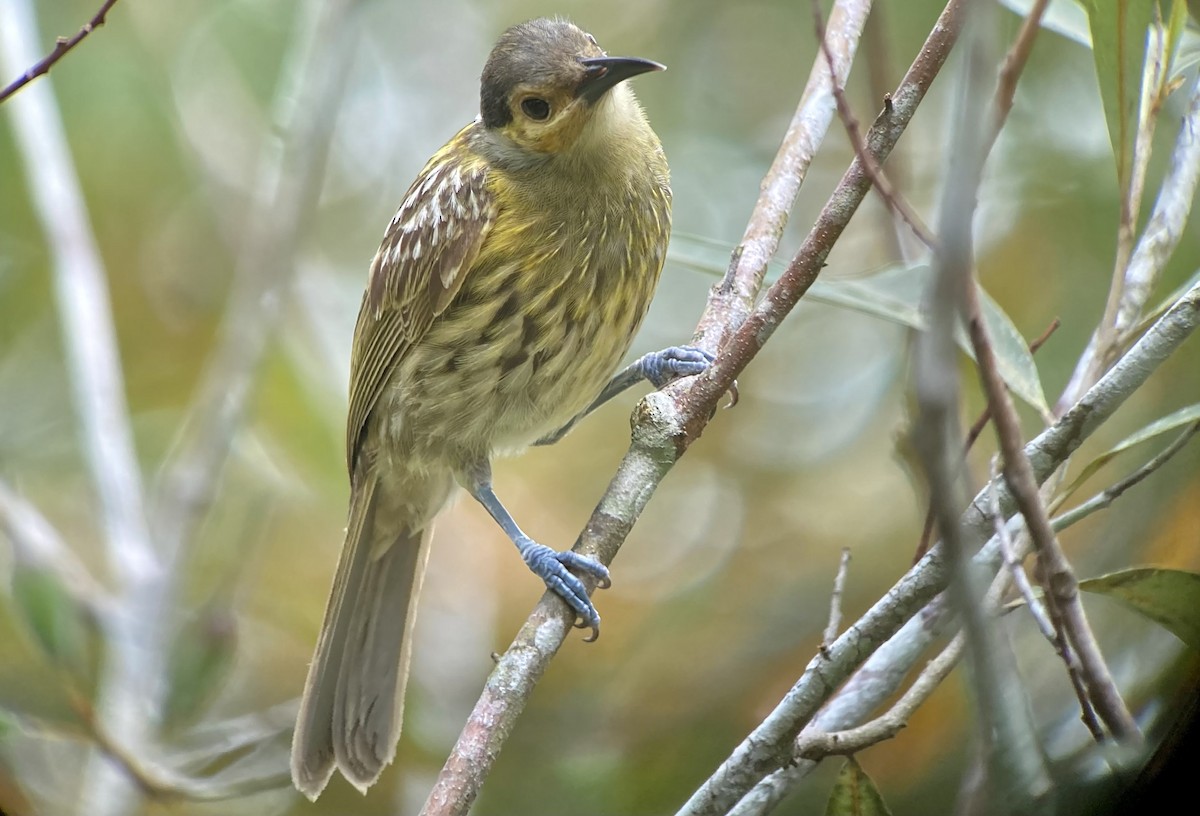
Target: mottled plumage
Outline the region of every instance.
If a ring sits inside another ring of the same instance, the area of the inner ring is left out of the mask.
[[[606,387],[646,312],[662,267],[669,233],[670,195],[666,157],[623,78],[661,66],[639,60],[606,58],[590,36],[566,22],[539,20],[509,29],[494,49],[483,72],[480,115],[428,161],[393,218],[373,262],[354,337],[346,445],[352,490],[347,536],[303,699],[293,746],[293,776],[298,788],[315,799],[336,767],[363,791],[392,759],[399,734],[416,602],[432,523],[458,483],[467,488],[506,529],[531,567],[594,627],[599,621],[582,585],[565,567],[605,576],[604,568],[572,554],[553,554],[521,533],[491,490],[488,462],[496,455],[516,452],[568,425],[588,409]]]

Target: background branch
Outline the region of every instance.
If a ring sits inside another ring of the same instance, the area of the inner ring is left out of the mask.
[[[6,100],[35,78],[47,74],[52,66],[60,60],[94,30],[105,24],[107,13],[118,0],[104,0],[99,10],[76,34],[69,38],[58,37],[54,49],[45,57],[29,68],[0,92],[0,104]]]

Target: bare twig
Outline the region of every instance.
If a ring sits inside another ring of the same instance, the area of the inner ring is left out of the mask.
[[[1006,791],[1000,812],[1037,812],[1045,809],[1051,785],[1010,643],[984,602],[984,575],[972,561],[960,523],[965,477],[959,446],[959,390],[955,337],[960,309],[976,297],[972,224],[986,157],[986,137],[977,126],[985,111],[985,14],[994,11],[990,5],[976,4],[970,31],[964,42],[964,70],[956,97],[956,121],[950,138],[946,183],[938,229],[940,248],[934,256],[934,278],[927,304],[929,329],[916,338],[913,359],[913,382],[919,409],[912,434],[927,474],[931,499],[951,573],[948,594],[962,617],[967,640],[980,730],[986,749],[989,790]],[[993,419],[998,419],[996,405],[992,404]]]
[[[105,23],[107,13],[118,0],[105,0],[99,10],[76,34],[69,38],[57,37],[54,48],[50,53],[27,70],[0,92],[0,103],[5,101],[27,84],[39,76],[47,74],[52,66],[56,63],[93,31]]]
[[[958,663],[965,645],[965,637],[960,633],[923,671],[899,700],[884,714],[872,721],[851,729],[837,732],[805,731],[796,739],[795,756],[809,760],[818,760],[829,755],[850,755],[894,737],[904,728],[917,708],[925,702]]]
[[[985,136],[982,147],[985,156],[989,154],[1012,108],[1018,81],[1026,65],[1040,28],[1041,21],[1050,0],[1036,0],[1024,20],[1016,38],[1006,54],[998,74],[996,86],[993,93],[990,120],[990,129]]]
[[[767,772],[789,761],[791,740],[866,656],[894,637],[904,621],[909,640],[896,638],[895,649],[910,666],[919,654],[909,641],[921,639],[941,616],[913,617],[948,584],[948,570],[942,545],[936,546],[830,646],[827,655],[819,655],[774,709],[703,784],[679,812],[679,816],[724,815]],[[1165,313],[1072,409],[1025,447],[1038,481],[1045,480],[1130,397],[1200,326],[1200,282]],[[996,490],[1004,514],[1013,513],[1014,500],[1002,483],[993,483],[974,498],[959,521],[967,549],[981,548],[974,561],[993,570],[1000,562],[999,548],[988,541],[993,535],[992,502],[986,490]],[[839,711],[844,723],[867,715],[871,711],[856,704]],[[899,665],[890,667],[893,672],[903,671]],[[824,730],[840,727],[829,723]],[[876,699],[868,693],[862,700]]]
[[[778,152],[761,185],[761,190],[741,241],[734,251],[724,278],[712,290],[695,334],[695,344],[715,354],[727,336],[745,320],[761,288],[768,264],[776,252],[791,210],[813,158],[833,119],[835,107],[831,102],[832,90],[846,82],[872,2],[868,0],[838,0],[831,11],[829,24],[831,57],[815,60],[799,104]]]
[[[996,534],[1004,563],[1011,575],[1012,581],[1030,613],[1038,629],[1046,639],[1053,643],[1057,640],[1054,625],[1050,620],[1041,600],[1035,592],[1024,569],[1022,556],[1008,528],[1008,523],[1001,511],[996,491],[991,489],[991,485],[998,481],[999,465],[997,457],[993,457],[991,468],[992,480],[989,484],[988,491],[993,507]]]
[[[948,631],[955,618],[943,594],[928,604],[908,621],[898,632],[879,647],[801,731],[796,742],[803,740],[807,731],[829,732],[849,729],[865,721],[866,717],[898,690],[922,654]],[[772,811],[818,764],[814,761],[796,757],[758,782],[729,812],[728,816],[762,816]]]
[[[1119,304],[1115,321],[1116,341],[1119,346],[1127,343],[1165,266],[1182,238],[1200,179],[1200,81],[1197,81],[1183,119],[1170,162],[1150,218],[1132,255],[1125,273],[1125,294]]]
[[[969,428],[963,447],[963,457],[968,454],[991,419],[990,407],[985,407]],[[930,543],[934,526],[933,509],[931,505],[927,510],[920,541],[912,563],[916,563],[926,552]],[[1061,326],[1061,321],[1056,317],[1042,334],[1028,345],[1031,355],[1036,354],[1049,338]]]
[[[83,695],[76,690],[71,690],[72,704],[78,720],[89,740],[135,784],[146,797],[165,802],[179,801],[208,802],[224,801],[249,796],[256,793],[284,788],[290,784],[290,775],[285,769],[265,775],[243,779],[227,784],[184,776],[131,751],[112,737],[98,721]]]
[[[1060,531],[1080,521],[1090,515],[1109,506],[1125,492],[1146,478],[1160,468],[1185,446],[1196,433],[1200,431],[1200,421],[1188,426],[1171,444],[1141,467],[1090,499],[1051,520],[1051,525],[1055,531]]]
[[[996,532],[1003,558],[1013,584],[1024,601],[1040,632],[1054,647],[1067,669],[1069,678],[1080,705],[1082,720],[1096,741],[1103,740],[1104,734],[1088,695],[1078,659],[1065,634],[1061,619],[1051,620],[1051,609],[1057,611],[1057,607],[1042,604],[1042,600],[1036,595],[1024,569],[1023,560],[1028,551],[1025,545],[1028,537],[1022,536],[1021,545],[1016,544],[1010,534],[1008,523],[1001,512],[996,491],[992,490],[990,494],[994,505]],[[998,460],[993,456],[992,467],[992,485],[998,482]],[[1001,599],[997,596],[993,601],[998,605]]]
[[[968,329],[976,355],[981,380],[987,394],[1004,463],[1004,475],[1024,519],[1041,565],[1051,618],[1058,620],[1060,610],[1062,625],[1079,658],[1089,697],[1098,715],[1117,738],[1124,741],[1140,740],[1140,731],[1122,700],[1100,652],[1078,597],[1078,583],[1050,524],[1049,515],[1039,493],[1037,481],[1023,448],[1024,442],[1015,408],[999,374],[987,330],[982,317],[976,293],[972,286],[964,303]]]
[[[823,648],[835,640],[840,630],[842,615],[841,602],[846,581],[851,553],[850,548],[846,547],[842,551],[831,595],[829,620],[825,632],[822,644]]]
[[[726,339],[714,363],[704,374],[676,382],[666,388],[683,423],[683,433],[674,441],[680,452],[700,436],[715,405],[740,373],[766,342],[816,279],[832,247],[869,191],[871,182],[861,162],[856,158],[844,174],[798,251],[758,304]],[[884,163],[945,61],[958,33],[964,0],[952,0],[945,8],[902,82],[867,133],[866,144],[877,163]],[[833,44],[838,38],[828,37]]]
[[[898,190],[891,184],[880,163],[871,154],[863,140],[858,122],[845,96],[844,79],[833,83],[832,88],[838,113],[854,151],[877,194],[881,197],[887,207],[894,215],[907,224],[919,240],[930,250],[936,250],[937,244],[936,239],[920,217]],[[818,42],[832,73],[835,65],[832,51],[826,38],[826,28],[822,17],[818,0],[812,0],[811,7]]]

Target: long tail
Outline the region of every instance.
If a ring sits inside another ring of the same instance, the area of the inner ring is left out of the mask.
[[[392,525],[376,524],[376,476],[369,473],[353,491],[347,533],[314,656],[305,685],[292,745],[291,768],[294,786],[314,801],[328,783],[335,767],[362,793],[377,780],[384,767],[392,762],[400,734],[418,596],[428,556],[429,529],[396,535],[379,528]]]

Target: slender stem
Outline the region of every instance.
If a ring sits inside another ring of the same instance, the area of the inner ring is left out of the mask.
[[[106,15],[118,0],[106,0],[93,16],[76,34],[69,38],[58,38],[53,49],[50,53],[24,72],[14,81],[0,91],[0,103],[2,103],[34,79],[48,73],[51,68],[86,37],[106,22]]]
[[[1055,531],[1060,531],[1069,527],[1098,511],[1110,507],[1117,498],[1160,468],[1185,446],[1200,429],[1200,421],[1188,426],[1171,444],[1141,467],[1129,475],[1088,500],[1051,520],[1051,524]]]
[[[967,642],[961,632],[925,669],[896,703],[883,715],[861,726],[837,732],[804,731],[797,740],[795,750],[796,756],[808,760],[818,760],[829,755],[850,755],[894,737],[905,727],[915,711],[927,700],[958,663]]]
[[[824,635],[823,644],[829,644],[835,640],[840,630],[842,615],[841,601],[843,596],[851,553],[850,548],[846,547],[842,551],[831,595],[829,620]]]

